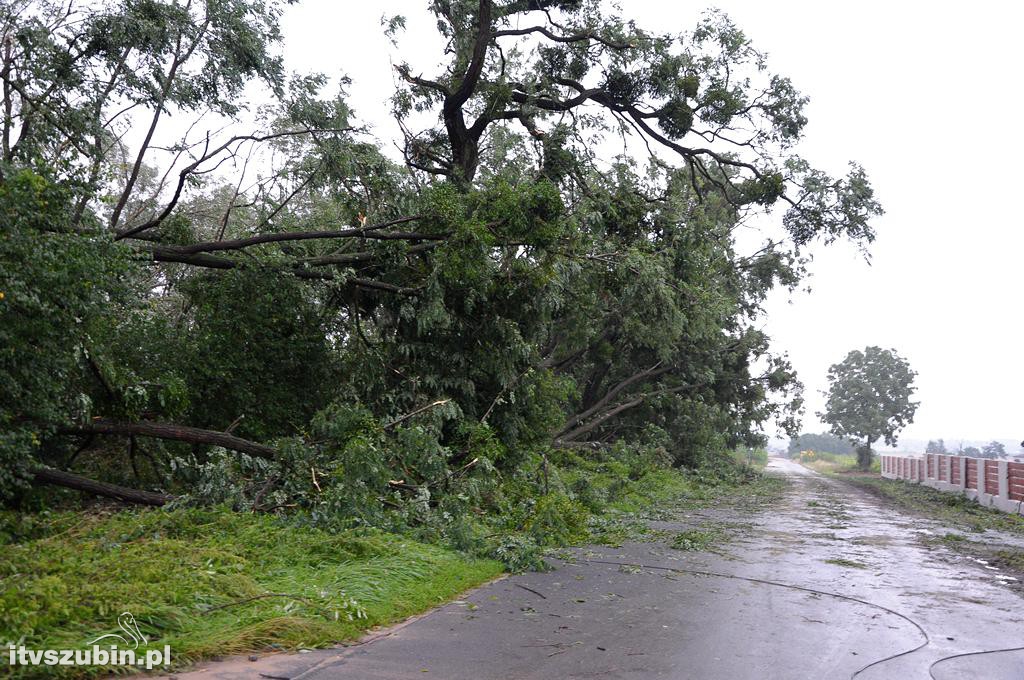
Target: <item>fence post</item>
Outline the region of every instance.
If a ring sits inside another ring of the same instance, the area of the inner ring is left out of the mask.
[[[976,459],[978,474],[977,488],[979,496],[979,500],[983,498],[983,494],[990,493],[986,487],[986,470],[985,459]]]
[[[966,457],[960,455],[958,462],[959,466],[960,482],[960,486],[963,490],[967,488],[967,480]]]
[[[998,494],[999,498],[1009,502],[1009,476],[1008,461],[1001,460],[997,461],[998,481]]]
[[[952,484],[952,456],[946,456],[944,461],[943,461],[946,468],[946,477],[945,482],[951,486]]]

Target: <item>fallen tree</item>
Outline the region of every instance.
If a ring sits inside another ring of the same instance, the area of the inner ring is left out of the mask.
[[[160,507],[173,500],[173,496],[159,493],[133,489],[91,479],[72,473],[48,467],[44,467],[36,470],[33,481],[38,484],[48,484],[76,490],[122,501],[136,504]]]
[[[126,422],[103,418],[97,418],[86,423],[59,429],[60,434],[95,434],[129,436],[135,435],[197,444],[218,446],[262,458],[272,459],[276,453],[273,448],[223,432],[170,423],[148,421]]]
[[[271,447],[238,437],[229,433],[176,424],[147,421],[127,422],[104,418],[96,418],[86,423],[62,428],[57,432],[68,435],[88,435],[141,436],[204,445],[218,446],[262,458],[271,459],[275,456],[275,450]],[[174,499],[171,495],[134,489],[91,479],[77,474],[49,467],[41,467],[34,472],[33,483],[59,486],[135,504],[160,507]]]

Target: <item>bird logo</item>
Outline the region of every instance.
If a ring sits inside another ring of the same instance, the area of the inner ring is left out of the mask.
[[[88,645],[93,645],[102,640],[110,638],[121,641],[126,647],[131,645],[133,649],[137,649],[140,644],[147,645],[149,640],[142,634],[134,617],[131,613],[126,611],[119,615],[117,619],[118,625],[125,635],[113,633],[103,635],[91,641]]]

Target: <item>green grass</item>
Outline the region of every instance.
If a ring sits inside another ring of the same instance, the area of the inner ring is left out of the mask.
[[[805,452],[793,459],[809,468],[822,473],[840,473],[859,472],[856,455],[850,454],[835,454],[827,452],[818,452]],[[873,459],[870,472],[880,472],[880,461],[877,455]]]
[[[994,556],[994,562],[999,566],[1019,572],[1024,572],[1024,552],[1013,550],[998,550]]]
[[[625,470],[618,469],[619,463],[585,463],[563,473],[570,480],[585,479],[590,493],[605,500],[588,522],[588,542],[617,545],[627,540],[643,540],[653,537],[647,519],[666,519],[681,511],[716,505],[727,505],[753,512],[764,508],[780,498],[787,486],[785,479],[755,472],[748,468],[731,467],[720,470],[687,470],[664,468],[653,468],[631,480]]]
[[[762,470],[766,467],[768,460],[768,453],[766,449],[754,449],[742,447],[731,452],[731,456],[736,463],[742,465],[747,465],[757,470]]]
[[[960,494],[940,491],[924,485],[914,484],[867,475],[841,477],[844,481],[871,492],[895,503],[904,509],[974,532],[979,532],[989,529],[1008,532],[1024,536],[1024,517],[985,507]]]
[[[722,532],[714,529],[693,529],[677,533],[672,539],[670,547],[677,550],[688,551],[705,551],[723,538]]]
[[[0,641],[21,639],[31,648],[77,648],[101,634],[116,631],[116,616],[130,610],[153,645],[170,645],[176,665],[212,656],[279,646],[288,649],[323,646],[355,638],[372,626],[390,623],[427,609],[502,573],[499,562],[470,559],[449,551],[390,534],[369,531],[334,534],[286,525],[270,517],[215,510],[149,510],[95,516],[76,511],[45,516],[3,516],[4,545],[0,546]],[[52,668],[54,678],[88,674],[88,669]],[[41,668],[34,666],[26,677],[37,677]]]
[[[571,456],[551,467],[551,492],[538,497],[520,483],[506,485],[505,494],[516,494],[507,514],[480,516],[472,527],[490,538],[472,549],[505,562],[479,559],[405,536],[366,529],[336,533],[299,524],[300,520],[217,509],[132,510],[116,512],[93,509],[30,514],[0,513],[0,643],[21,641],[30,648],[79,648],[101,634],[115,632],[118,613],[130,611],[154,646],[170,645],[176,667],[214,656],[261,650],[321,647],[356,638],[370,627],[388,624],[430,608],[509,569],[542,568],[544,551],[575,543],[615,543],[652,537],[648,519],[669,517],[676,511],[716,504],[760,510],[781,495],[786,482],[736,465],[692,471]],[[700,551],[721,537],[707,528],[677,536],[675,548]],[[49,668],[52,677],[80,677],[100,674],[100,668]],[[419,533],[420,538],[441,542],[442,535]],[[33,667],[20,677],[38,677],[39,668]]]

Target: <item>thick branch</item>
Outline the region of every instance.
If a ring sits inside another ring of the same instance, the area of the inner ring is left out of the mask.
[[[157,493],[133,489],[91,479],[72,473],[46,467],[36,470],[33,482],[40,484],[46,484],[59,486],[131,503],[160,507],[173,500],[173,496]]]
[[[520,36],[538,33],[555,42],[564,43],[573,43],[593,40],[611,49],[622,50],[634,48],[635,45],[610,40],[591,31],[587,31],[566,35],[557,35],[544,26],[535,26],[522,29],[509,29],[499,30],[492,33],[493,38],[509,36]]]
[[[292,241],[357,237],[363,237],[379,239],[440,240],[444,236],[401,232],[393,232],[381,234],[373,233],[381,229],[417,220],[421,216],[412,216],[397,219],[366,227],[329,231],[290,232],[265,234],[244,238],[216,241],[211,241],[181,246],[172,246],[177,253],[186,254],[232,250],[238,250],[261,244]]]
[[[174,248],[158,246],[153,246],[148,249],[154,262],[169,262],[222,270],[229,270],[241,266],[239,262],[227,258],[201,253],[192,254],[182,253]],[[347,277],[343,281],[357,287],[379,290],[401,294],[412,294],[416,292],[416,288],[403,287],[383,282],[356,277]],[[291,268],[279,268],[275,270],[290,274],[303,279],[329,281],[338,278],[329,271],[310,270],[295,266]],[[361,258],[350,259],[349,263],[360,262]]]
[[[640,405],[647,399],[654,396],[679,392],[694,387],[691,385],[683,385],[673,388],[666,388],[642,394],[627,402],[621,403],[579,427],[566,433],[559,434],[555,440],[556,444],[569,442],[593,430],[601,424],[625,411]]]
[[[125,436],[134,435],[198,444],[218,446],[262,458],[273,459],[277,453],[273,448],[219,431],[209,430],[182,425],[149,421],[125,422],[102,418],[98,418],[83,424],[60,429],[61,434],[99,434]]]
[[[635,383],[662,375],[672,370],[672,367],[660,367],[661,361],[649,368],[639,372],[621,381],[611,389],[591,407],[569,419],[556,436],[561,436],[580,422],[588,418],[607,406],[617,395]]]
[[[490,43],[492,34],[490,30],[492,19],[492,0],[480,0],[477,18],[477,32],[470,61],[459,87],[445,102],[445,108],[459,108],[469,100],[476,88],[477,83],[485,65],[487,50]]]
[[[374,261],[381,257],[380,253],[376,253],[368,251],[359,251],[361,252],[335,254],[310,258],[303,261],[306,265],[313,266],[338,265],[345,265],[362,264]],[[440,245],[435,241],[412,246],[405,253],[410,254],[429,251]]]

